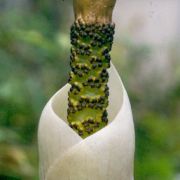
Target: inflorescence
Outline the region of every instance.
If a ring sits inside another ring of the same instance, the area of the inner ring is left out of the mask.
[[[107,85],[108,79],[109,78],[107,70],[110,66],[110,62],[111,58],[109,53],[111,49],[113,41],[114,29],[115,28],[114,24],[86,24],[80,21],[76,21],[71,28],[71,45],[72,43],[70,61],[71,71],[69,77],[69,82],[71,85],[68,96],[68,120],[69,124],[80,136],[84,138],[94,133],[105,126],[108,122],[108,116],[106,108],[107,108],[108,104],[109,89]]]

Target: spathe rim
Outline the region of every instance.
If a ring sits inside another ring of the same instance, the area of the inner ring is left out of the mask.
[[[82,141],[86,139],[91,137],[105,128],[107,128],[116,118],[121,112],[121,107],[123,106],[124,100],[124,96],[125,90],[122,82],[118,74],[118,73],[114,67],[114,66],[111,62],[111,70],[110,68],[109,73],[111,78],[111,74],[115,74],[116,78],[116,79],[121,83],[117,85],[119,85],[121,89],[122,99],[121,106],[119,106],[119,108],[115,114],[114,116],[113,114],[114,118],[110,118],[107,126],[106,126],[95,133],[89,136],[84,139],[76,133],[73,129],[69,127],[66,117],[62,117],[61,113],[57,113],[58,109],[56,111],[55,105],[56,107],[56,103],[59,103],[57,99],[59,99],[58,97],[62,96],[65,91],[66,95],[68,90],[69,90],[70,86],[71,85],[67,84],[64,86],[52,97],[47,105],[49,106],[56,117],[64,122],[68,127],[73,134],[77,134]],[[110,110],[111,112],[109,105],[108,107],[108,115]],[[111,86],[109,82],[109,86],[111,89]],[[111,91],[110,92],[111,94]]]

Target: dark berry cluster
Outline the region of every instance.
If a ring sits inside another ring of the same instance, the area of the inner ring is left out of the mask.
[[[71,43],[79,48],[82,46],[79,44],[82,39],[89,40],[89,44],[87,46],[92,45],[90,46],[97,47],[101,47],[107,44],[109,44],[110,49],[111,48],[113,41],[113,36],[115,27],[114,24],[84,24],[83,22],[79,21],[78,21],[74,23],[71,28]]]

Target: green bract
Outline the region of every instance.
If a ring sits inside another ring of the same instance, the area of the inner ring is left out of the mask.
[[[108,74],[107,70],[110,66],[110,55],[109,53],[111,49],[113,41],[114,28],[114,24],[86,24],[76,21],[71,28],[71,45],[72,43],[70,60],[71,70],[70,75],[69,82],[71,86],[69,93],[68,104],[68,120],[69,124],[80,136],[84,138],[92,134],[105,126],[108,122],[106,109],[108,104],[109,89],[107,85],[108,79]]]

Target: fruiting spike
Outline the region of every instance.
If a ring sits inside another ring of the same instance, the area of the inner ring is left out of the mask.
[[[80,136],[84,138],[94,133],[104,127],[108,122],[106,109],[108,104],[109,89],[107,85],[108,79],[108,74],[107,70],[110,66],[110,55],[109,53],[111,49],[113,41],[114,28],[114,24],[110,23],[103,24],[101,23],[85,23],[81,20],[76,20],[71,29],[71,45],[72,43],[70,60],[71,70],[69,77],[69,82],[71,86],[69,93],[68,102],[68,120],[69,124]]]

